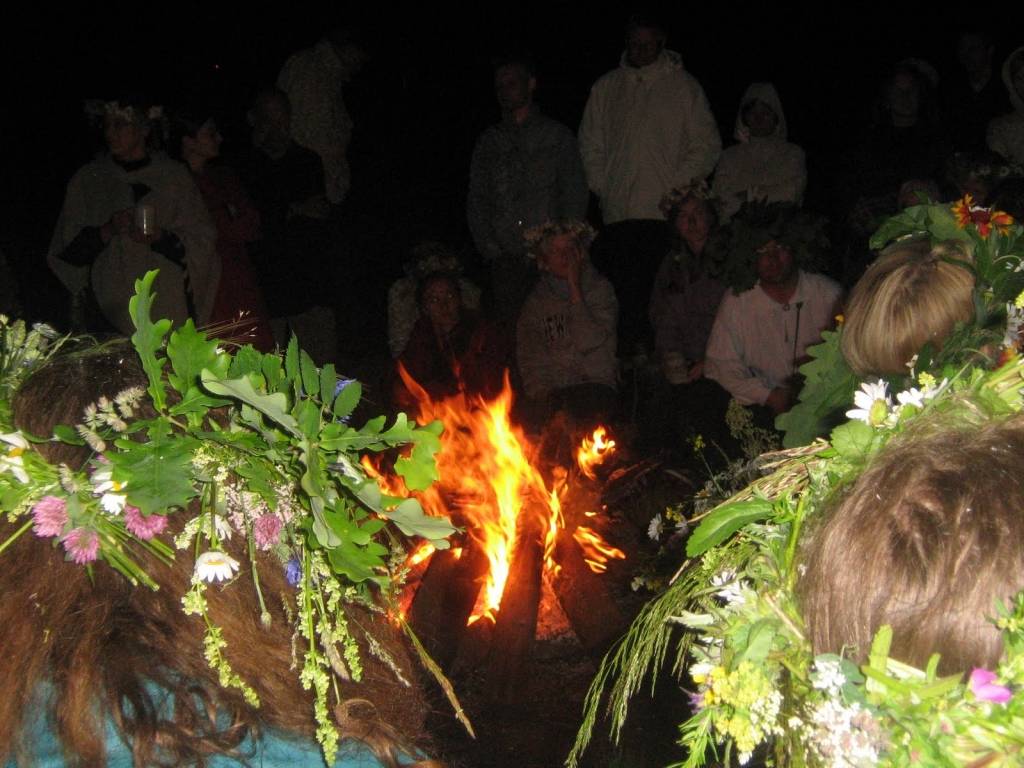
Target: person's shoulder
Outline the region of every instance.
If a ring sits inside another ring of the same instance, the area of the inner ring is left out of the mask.
[[[831,295],[838,296],[842,291],[840,284],[833,279],[821,273],[801,271],[801,275],[809,291],[819,295]]]

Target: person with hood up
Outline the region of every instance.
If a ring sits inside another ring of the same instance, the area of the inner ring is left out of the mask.
[[[665,49],[665,32],[659,21],[633,16],[626,27],[626,49],[619,67],[598,79],[591,90],[579,130],[579,146],[587,181],[599,201],[605,226],[592,252],[595,265],[611,278],[623,307],[619,337],[625,347],[643,345],[651,331],[644,320],[655,272],[669,245],[659,201],[673,188],[687,188],[693,181],[702,181],[713,171],[722,147],[716,122],[700,83],[684,69],[680,54]]]
[[[1024,45],[1013,51],[1005,60],[1002,70],[1002,78],[1008,92],[1014,111],[1006,115],[993,119],[988,126],[987,139],[989,148],[1011,162],[1024,165]]]
[[[805,155],[800,147],[787,141],[787,124],[778,94],[773,84],[754,82],[746,89],[738,110],[734,135],[739,143],[723,151],[716,171],[713,186],[713,194],[720,202],[720,212],[724,220],[730,219],[747,200],[760,199],[769,202],[782,202],[801,203],[807,180]]]

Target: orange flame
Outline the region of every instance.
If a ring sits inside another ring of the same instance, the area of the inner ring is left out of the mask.
[[[608,544],[598,533],[586,526],[578,526],[573,536],[583,552],[585,560],[594,573],[602,573],[606,570],[608,559],[625,559],[626,555],[623,551]]]
[[[554,576],[560,571],[553,558],[557,535],[564,526],[561,499],[567,489],[565,468],[555,468],[550,488],[536,466],[533,446],[510,418],[513,397],[507,374],[501,392],[491,400],[460,393],[435,401],[400,366],[399,375],[418,403],[414,419],[423,425],[439,418],[445,426],[440,438],[441,447],[436,456],[439,480],[425,491],[416,494],[427,514],[447,516],[463,528],[488,561],[488,571],[477,604],[468,620],[470,624],[484,617],[494,620],[502,600],[522,515],[535,515],[536,528],[544,532],[544,567]],[[621,551],[608,546],[596,533],[581,534],[579,529],[575,537],[589,562],[602,563],[609,557],[624,557]],[[588,466],[599,462],[614,449],[614,441],[607,440],[605,430],[600,427],[576,454],[594,454]],[[386,493],[399,494],[405,491],[400,478],[383,475],[364,457],[364,465]],[[411,568],[430,557],[429,545],[421,545],[406,563]]]
[[[602,425],[594,430],[592,438],[584,437],[576,453],[577,464],[584,475],[590,479],[596,479],[594,467],[602,463],[609,455],[615,451],[616,444],[614,440],[608,439],[606,430]]]

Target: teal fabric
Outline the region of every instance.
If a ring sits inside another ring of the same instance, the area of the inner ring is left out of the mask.
[[[288,735],[279,731],[269,731],[255,745],[251,738],[242,743],[239,750],[244,759],[240,760],[218,756],[207,761],[209,768],[235,768],[246,765],[256,768],[324,768],[325,763],[319,746],[316,742]],[[59,768],[65,765],[61,745],[54,731],[46,704],[49,694],[49,690],[39,693],[28,723],[25,741],[28,753],[20,766],[11,759],[4,768]],[[339,754],[332,768],[384,768],[367,747],[356,741],[345,741],[339,748]],[[112,721],[108,719],[106,726],[107,768],[133,768],[131,750],[121,737]],[[165,706],[170,706],[169,697],[164,697]],[[159,695],[153,698],[159,702]]]

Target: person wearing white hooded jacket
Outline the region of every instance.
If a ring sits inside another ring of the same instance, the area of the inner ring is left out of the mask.
[[[720,204],[720,214],[727,222],[747,200],[801,204],[807,180],[805,154],[800,147],[787,141],[787,124],[779,96],[773,84],[756,82],[748,86],[741,100],[736,120],[734,135],[738,143],[723,152],[714,176],[713,194]]]
[[[703,90],[698,81],[684,69],[679,53],[664,49],[665,34],[657,23],[633,18],[627,27],[627,46],[619,67],[600,77],[592,87],[579,130],[580,150],[589,186],[599,199],[605,225],[625,220],[662,220],[659,204],[663,196],[674,187],[686,187],[695,180],[703,180],[713,171],[721,150],[720,134]]]
[[[646,307],[656,270],[669,245],[659,204],[666,192],[704,180],[713,170],[721,150],[721,138],[703,90],[697,80],[684,70],[679,54],[665,49],[664,27],[652,19],[632,17],[627,25],[627,46],[619,67],[598,79],[591,90],[579,131],[580,151],[588,184],[599,200],[605,226],[592,249],[593,263],[613,281],[621,306],[618,333],[620,352],[641,356],[650,345],[653,334],[647,319]]]
[[[989,148],[1011,162],[1024,165],[1024,45],[1013,51],[1006,59],[1002,68],[1002,78],[1008,92],[1014,111],[1008,114],[993,119],[988,126],[987,141]]]

